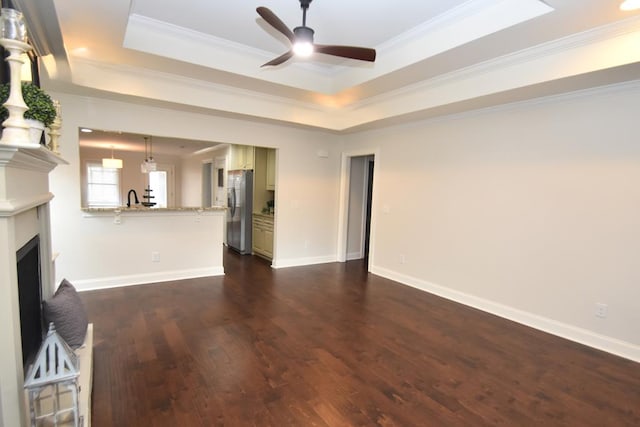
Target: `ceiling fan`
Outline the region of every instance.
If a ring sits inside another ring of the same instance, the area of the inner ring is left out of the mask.
[[[306,13],[312,0],[300,0],[301,7],[303,11],[303,19],[302,26],[295,27],[292,32],[270,9],[263,7],[256,8],[258,14],[275,29],[287,37],[290,41],[292,45],[291,49],[282,55],[262,65],[262,67],[279,65],[291,58],[295,54],[301,56],[308,56],[315,52],[341,57],[365,61],[374,62],[376,57],[376,53],[375,49],[351,46],[325,45],[316,44],[313,42],[314,30],[306,26]]]

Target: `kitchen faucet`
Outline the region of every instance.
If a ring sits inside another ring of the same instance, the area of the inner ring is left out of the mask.
[[[130,189],[127,195],[127,207],[131,207],[131,203],[130,199],[131,193],[133,193],[135,202],[135,204],[139,204],[140,203],[136,192],[134,189]]]

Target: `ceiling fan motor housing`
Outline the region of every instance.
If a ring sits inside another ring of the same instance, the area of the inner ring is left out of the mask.
[[[314,30],[308,27],[304,26],[300,26],[293,29],[295,35],[296,43],[302,43],[304,42],[313,43],[314,35]]]

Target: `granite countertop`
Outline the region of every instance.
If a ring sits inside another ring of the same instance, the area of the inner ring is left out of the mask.
[[[81,211],[88,213],[114,213],[121,212],[119,213],[140,212],[148,213],[159,212],[202,212],[221,211],[225,211],[228,209],[222,206],[206,207],[183,207],[161,208],[153,208],[140,206],[138,207],[129,207],[107,208],[91,208],[83,207]]]

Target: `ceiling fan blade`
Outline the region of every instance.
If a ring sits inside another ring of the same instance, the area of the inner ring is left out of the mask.
[[[278,65],[283,63],[292,57],[294,53],[292,52],[294,51],[290,50],[282,55],[262,65],[261,67]]]
[[[316,52],[336,56],[360,60],[374,62],[376,57],[376,53],[375,49],[358,47],[348,46],[322,45],[314,44],[314,51]]]
[[[289,28],[269,9],[265,7],[258,7],[256,10],[259,15],[268,23],[275,29],[284,35],[293,43],[295,39],[293,32]]]

